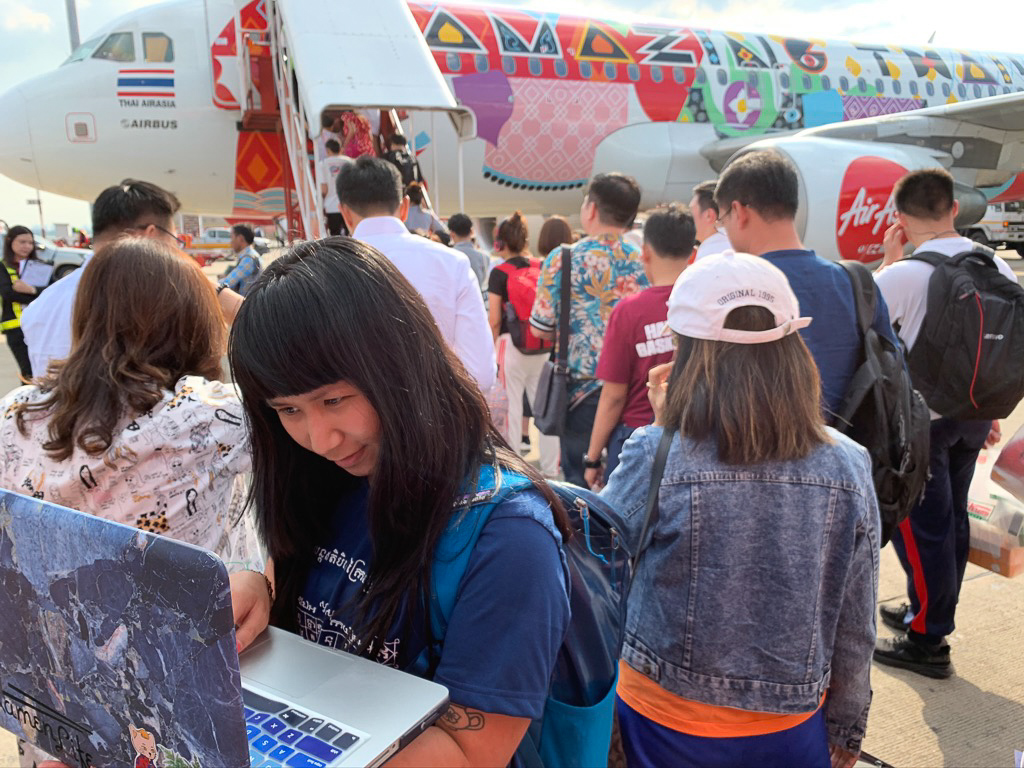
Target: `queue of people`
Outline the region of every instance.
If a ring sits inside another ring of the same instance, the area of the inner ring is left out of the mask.
[[[133,180],[103,191],[93,209],[97,254],[82,271],[47,288],[49,331],[25,334],[29,353],[48,352],[33,384],[11,392],[0,408],[0,439],[11,456],[0,476],[4,487],[181,538],[253,564],[230,575],[239,648],[247,647],[268,623],[432,679],[450,689],[451,709],[391,761],[396,765],[524,764],[519,748],[531,724],[540,720],[571,615],[565,544],[574,531],[549,478],[601,489],[631,552],[642,550],[629,596],[615,707],[629,766],[852,766],[861,752],[871,700],[871,660],[939,679],[953,674],[948,643],[966,555],[966,492],[980,448],[998,433],[991,420],[932,419],[929,485],[893,540],[908,577],[909,605],[881,616],[902,634],[894,641],[875,641],[881,519],[868,452],[832,425],[858,364],[862,345],[852,285],[844,270],[802,244],[795,226],[799,186],[792,163],[773,151],[754,151],[730,163],[716,183],[698,185],[688,207],[676,203],[647,213],[639,249],[629,239],[642,197],[635,179],[615,172],[593,177],[581,205],[582,238],[575,242],[566,220],[546,221],[534,258],[525,219],[517,212],[499,224],[492,263],[473,244],[472,221],[460,214],[449,221],[454,248],[409,232],[409,190],[396,164],[365,154],[339,168],[334,190],[348,237],[298,244],[241,285],[213,284],[175,250],[173,195]],[[912,172],[896,186],[899,223],[888,230],[873,328],[912,352],[925,317],[932,264],[902,261],[904,244],[950,256],[972,248],[954,233],[953,179],[943,171]],[[493,490],[502,477],[524,478],[528,487],[494,508],[474,545],[442,645],[432,642],[428,591],[441,537],[458,518],[459,499]],[[537,410],[540,380],[559,335],[567,336],[568,397],[560,434],[541,437],[539,471],[520,456],[524,402]],[[31,253],[5,244],[4,320],[20,300],[18,264]],[[492,423],[485,394],[502,380],[510,411],[502,430]],[[240,397],[220,382],[225,325],[231,325],[227,351]],[[366,564],[355,577],[322,553],[337,549]],[[251,484],[246,511],[232,498],[245,477]],[[251,539],[253,523],[267,558]]]

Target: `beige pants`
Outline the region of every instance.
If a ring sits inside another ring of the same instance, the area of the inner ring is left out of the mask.
[[[504,436],[514,451],[518,450],[522,439],[523,396],[524,391],[532,407],[535,399],[540,375],[547,355],[525,355],[515,348],[507,334],[499,336],[497,344],[497,358],[502,368],[508,399],[508,418]],[[560,451],[559,438],[540,434],[539,452],[541,473],[548,477],[557,476]]]

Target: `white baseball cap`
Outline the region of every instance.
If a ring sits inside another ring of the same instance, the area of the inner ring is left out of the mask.
[[[775,341],[809,325],[812,318],[799,316],[799,305],[784,273],[763,258],[728,250],[718,254],[710,255],[689,266],[675,282],[668,303],[668,326],[677,333],[692,338],[746,344],[754,344]],[[726,317],[734,309],[746,306],[760,306],[772,311],[777,326],[760,332],[725,328]]]

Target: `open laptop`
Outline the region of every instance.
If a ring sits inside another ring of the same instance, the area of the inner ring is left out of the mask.
[[[383,762],[437,719],[448,705],[445,687],[271,628],[243,653],[239,670],[227,573],[222,562],[207,550],[34,499],[0,490],[0,725],[72,766],[132,766],[136,768],[201,768],[372,766]]]

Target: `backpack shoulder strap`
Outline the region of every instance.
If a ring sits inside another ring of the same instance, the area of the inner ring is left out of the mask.
[[[912,254],[904,259],[906,261],[920,261],[936,267],[948,262],[949,257],[937,252],[925,251]]]
[[[858,326],[863,337],[873,324],[877,308],[877,288],[872,275],[866,267],[861,263],[848,260],[843,260],[838,263],[843,267],[850,279],[852,284]]]
[[[644,520],[636,547],[636,551],[632,559],[631,570],[635,574],[637,566],[643,553],[649,544],[650,531],[658,515],[658,500],[661,482],[672,442],[676,434],[676,430],[665,427],[658,445],[653,464],[646,505]]]

